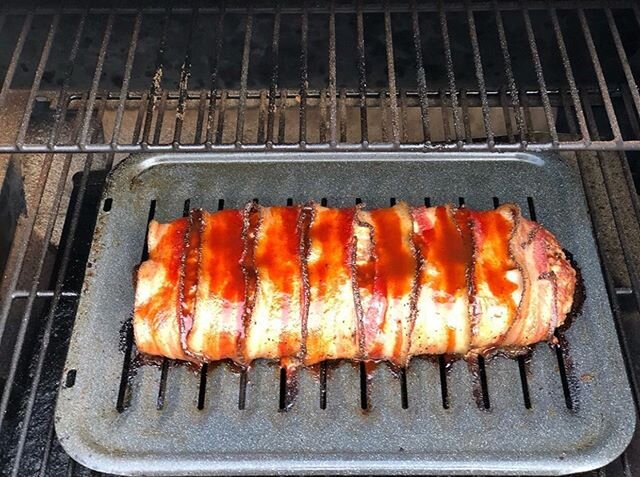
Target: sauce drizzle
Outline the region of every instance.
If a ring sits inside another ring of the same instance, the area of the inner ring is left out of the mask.
[[[403,209],[407,206],[399,204],[390,208],[376,209],[369,212],[369,220],[373,228],[373,254],[375,258],[373,264],[373,277],[368,263],[366,267],[358,267],[358,283],[367,286],[373,278],[373,303],[378,303],[383,306],[373,306],[366,312],[367,326],[370,330],[369,339],[374,341],[369,350],[368,359],[385,359],[382,339],[394,339],[394,347],[390,359],[395,362],[402,362],[402,353],[406,346],[404,322],[410,318],[410,310],[405,310],[406,316],[399,318],[395,316],[389,316],[390,308],[398,305],[395,301],[410,297],[413,289],[417,265],[414,253],[410,245],[411,229],[411,219],[409,214],[404,218]],[[385,330],[387,319],[398,319],[396,332],[394,337],[379,335]],[[371,329],[374,325],[377,329]]]

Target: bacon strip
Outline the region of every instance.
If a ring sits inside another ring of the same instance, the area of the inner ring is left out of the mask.
[[[358,236],[363,244],[362,251],[364,256],[369,251],[369,256],[358,257],[357,278],[361,299],[364,327],[364,356],[374,360],[386,359],[403,366],[407,359],[409,335],[412,318],[412,291],[417,269],[417,264],[411,239],[412,227],[412,219],[410,209],[406,203],[402,202],[390,208],[367,211],[359,210],[357,214],[361,230],[369,231],[369,235],[361,232]]]
[[[418,283],[417,315],[411,338],[410,355],[451,353],[463,354],[468,351],[470,340],[470,330],[467,268],[473,259],[469,236],[465,237],[456,220],[456,209],[449,205],[431,208],[419,207],[412,210],[413,220],[413,237],[421,262]]]
[[[141,264],[138,270],[133,320],[135,341],[138,351],[148,354],[183,360],[191,359],[183,350],[179,322],[179,313],[180,305],[178,284],[180,280],[181,265],[185,247],[185,236],[189,227],[188,218],[180,218],[168,224],[161,224],[154,220],[149,223],[148,241],[149,259]]]
[[[144,353],[200,362],[230,359],[246,365],[257,359],[281,359],[284,365],[311,364],[330,359],[386,360],[403,367],[413,355],[448,353],[462,355],[484,353],[495,348],[519,348],[550,339],[572,308],[577,272],[572,268],[555,237],[539,225],[522,217],[518,206],[508,204],[487,212],[449,205],[411,208],[402,202],[390,208],[366,211],[361,207],[337,209],[313,204],[307,206],[265,207],[252,203],[243,210],[228,210],[210,213],[197,210],[169,224],[149,224],[149,259],[139,267],[133,326],[138,349]]]
[[[355,208],[336,209],[323,207],[315,204],[312,207],[312,216],[308,236],[308,254],[306,258],[309,290],[309,305],[307,321],[305,364],[310,365],[329,359],[354,359],[360,356],[357,333],[358,321],[354,299],[352,258],[354,242],[353,237],[354,232]]]
[[[298,206],[290,207],[259,207],[260,225],[257,232],[254,256],[254,265],[257,275],[257,286],[255,302],[248,325],[244,353],[245,359],[249,362],[257,358],[290,358],[298,355],[300,351],[302,331],[301,321],[303,306],[303,280],[301,258],[301,241],[302,233],[299,226],[302,208]]]
[[[470,210],[469,215],[473,231],[475,265],[472,272],[474,286],[473,305],[476,321],[472,332],[471,349],[478,351],[493,348],[501,343],[504,337],[515,321],[523,290],[522,275],[511,253],[510,246],[516,224],[515,215],[519,213],[516,207],[504,204],[495,210],[480,212]]]
[[[244,228],[244,214],[242,210],[223,210],[213,213],[202,212],[201,255],[194,322],[187,339],[187,347],[194,354],[206,361],[229,359],[239,360],[238,342],[243,331],[243,318],[247,293],[244,273],[241,264],[244,248],[243,232]]]

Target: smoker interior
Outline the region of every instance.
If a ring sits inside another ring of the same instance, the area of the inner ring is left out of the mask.
[[[640,9],[632,2],[347,2],[254,2],[238,5],[135,2],[112,4],[66,2],[61,6],[32,3],[6,4],[0,14],[0,115],[3,123],[0,132],[0,215],[7,226],[0,229],[0,264],[4,264],[0,295],[0,469],[10,475],[89,475],[89,471],[66,456],[54,432],[53,411],[59,387],[74,385],[74,375],[62,372],[84,276],[92,273],[87,259],[106,173],[131,152],[329,151],[338,155],[356,151],[489,151],[557,151],[580,172],[614,317],[635,396],[638,370],[638,348],[640,232],[638,225],[637,152],[640,147],[640,96],[638,89]],[[633,441],[627,452],[597,473],[631,475],[638,473],[637,440]],[[171,397],[162,390],[168,370],[159,370],[158,404]],[[556,362],[559,375],[566,374],[563,360],[567,350],[560,349]]]

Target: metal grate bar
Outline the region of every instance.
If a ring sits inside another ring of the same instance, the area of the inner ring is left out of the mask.
[[[156,116],[156,120],[154,133],[153,140],[153,144],[159,144],[161,139],[161,135],[166,111],[166,105],[168,94],[167,90],[163,90],[160,96],[160,100],[158,108],[158,112]]]
[[[398,112],[396,78],[394,57],[393,40],[391,21],[391,14],[388,8],[389,7],[388,0],[385,0],[384,26],[385,32],[385,41],[387,65],[389,93],[389,100],[391,111],[391,122],[392,140],[394,144],[400,144],[400,120]]]
[[[222,144],[223,135],[225,123],[225,118],[228,93],[228,90],[222,90],[221,95],[220,104],[218,112],[218,117],[215,144],[220,145]]]
[[[299,140],[302,147],[305,147],[307,142],[307,99],[308,77],[308,18],[306,0],[303,3],[303,10],[300,18],[301,32],[300,63],[300,84],[299,93],[300,97],[299,116]]]
[[[153,75],[148,95],[148,100],[145,113],[142,131],[142,146],[148,144],[154,110],[157,102],[161,95],[162,88],[163,68],[168,28],[172,12],[171,8],[166,8],[163,20],[162,32],[157,53],[155,71]]]
[[[132,133],[132,142],[140,139],[142,130],[143,124],[144,119],[146,115],[146,109],[148,102],[148,96],[146,92],[142,96],[139,105],[137,113],[136,119]]]
[[[105,61],[108,46],[111,39],[115,18],[115,14],[111,12],[108,17],[99,53],[95,71],[88,99],[86,103],[86,108],[84,120],[78,142],[81,148],[86,144],[90,133],[90,128],[98,90]]]
[[[202,139],[202,134],[205,122],[205,114],[207,110],[206,103],[207,105],[207,93],[204,89],[200,92],[200,96],[198,106],[198,114],[196,122],[196,129],[194,135],[194,143],[197,144],[201,143]]]
[[[281,24],[280,3],[278,2],[274,18],[271,48],[271,62],[272,66],[271,79],[269,89],[269,97],[267,121],[267,143],[273,143],[273,139],[276,107],[276,100],[279,77],[279,52],[280,32]],[[261,120],[258,124],[262,124]]]
[[[605,108],[609,121],[610,126],[614,137],[614,141],[619,145],[623,142],[621,133],[608,89],[606,81],[587,20],[583,10],[581,7],[578,11],[579,20],[587,45],[588,50],[591,58],[603,99]]]
[[[460,101],[462,112],[462,120],[464,127],[464,138],[467,143],[471,143],[472,141],[471,124],[469,108],[469,99],[466,88],[460,91]]]
[[[4,147],[0,145],[0,154],[23,153],[61,154],[96,153],[180,152],[203,152],[207,146],[199,144],[163,144],[145,143],[122,145],[113,150],[109,144],[100,144],[94,143],[81,147],[77,144],[50,147],[46,145],[25,145],[18,149],[15,145]],[[484,152],[488,150],[485,142],[466,143],[462,141],[454,144],[438,143],[426,144],[414,143],[403,143],[395,145],[388,143],[371,143],[365,146],[360,143],[338,143],[330,150],[339,151],[395,151],[418,152],[439,151],[466,152]],[[228,152],[232,151],[259,152],[270,150],[286,152],[297,151],[327,151],[328,144],[317,143],[273,144],[270,148],[263,144],[221,144],[224,120],[221,127],[218,122],[216,150]],[[498,152],[512,152],[526,150],[535,152],[554,151],[569,151],[584,150],[584,140],[566,140],[556,144],[552,142],[526,142],[524,146],[520,143],[513,144],[506,142],[496,143],[494,150]],[[640,151],[640,140],[626,140],[623,146],[609,140],[594,140],[589,146],[588,150],[597,151]],[[445,93],[444,103],[446,108],[452,109],[449,105],[449,95]],[[223,95],[225,103],[228,95],[225,89]],[[219,113],[219,121],[223,114],[224,106]],[[326,139],[326,130],[321,136]],[[446,117],[443,121],[451,121]],[[523,103],[526,118],[526,108]]]
[[[56,35],[60,19],[60,14],[58,13],[53,16],[45,43],[41,55],[26,104],[26,108],[22,119],[16,140],[16,144],[23,144],[36,98],[53,43],[54,39]]]
[[[625,88],[622,92],[622,95],[626,113],[631,127],[632,133],[634,137],[640,137],[640,124],[636,115],[629,90]]]
[[[113,130],[111,140],[112,147],[115,147],[118,143],[122,126],[122,122],[125,108],[125,104],[128,94],[135,56],[143,17],[140,9],[136,15],[130,39],[125,66],[122,83],[119,95],[119,99],[115,117]]]
[[[431,136],[429,120],[429,106],[427,94],[428,89],[426,79],[426,74],[424,66],[421,35],[420,28],[419,17],[416,5],[416,0],[411,0],[411,10],[412,28],[414,44],[414,48],[416,57],[416,72],[418,92],[420,100],[420,107],[423,132],[423,141],[427,144],[431,142]]]
[[[212,60],[212,68],[210,80],[210,98],[208,111],[206,137],[206,143],[210,145],[215,142],[219,144],[218,135],[214,136],[214,124],[216,112],[216,99],[218,95],[218,83],[219,67],[223,44],[224,34],[224,25],[225,13],[224,6],[222,6],[219,13],[216,29],[216,34],[214,42],[214,52]],[[218,112],[219,117],[218,121],[221,122],[221,112]]]
[[[31,292],[27,290],[16,290],[11,293],[11,300],[28,298]],[[42,290],[35,293],[36,298],[49,298],[54,297],[54,290]],[[61,297],[77,298],[79,295],[79,293],[72,291],[65,291],[61,292]]]
[[[188,34],[187,43],[187,49],[185,55],[184,61],[182,65],[180,74],[179,91],[178,103],[176,112],[173,141],[174,144],[179,144],[181,140],[183,123],[186,110],[186,103],[188,96],[188,85],[191,67],[192,44],[193,32],[197,28],[199,16],[199,11],[196,7],[193,12]]]
[[[281,90],[279,110],[278,119],[278,143],[283,144],[285,143],[286,113],[287,105],[287,90]],[[346,136],[345,139],[346,142]]]
[[[32,25],[34,16],[33,11],[30,11],[25,18],[21,32],[13,52],[4,80],[2,87],[0,90],[0,108],[5,105],[7,95],[14,77],[18,63],[20,57]]]
[[[406,91],[399,89],[400,112],[401,122],[400,127],[401,133],[401,143],[409,143],[409,132],[408,113],[407,98]]]
[[[365,53],[364,30],[364,22],[362,8],[362,0],[358,0],[356,7],[357,50],[358,52],[358,77],[359,89],[360,131],[361,143],[366,146],[369,142],[368,125],[367,102],[366,64]]]
[[[522,106],[524,119],[525,131],[525,137],[527,141],[531,140],[533,136],[532,135],[533,127],[531,113],[529,106],[529,99],[526,91],[521,91],[520,98],[520,102]]]
[[[249,68],[251,42],[253,31],[253,14],[251,9],[251,5],[249,2],[247,9],[245,28],[244,44],[242,58],[240,85],[240,95],[238,107],[238,113],[236,127],[236,135],[235,140],[237,145],[241,145],[243,143],[243,139],[245,116],[247,96],[247,87]]]
[[[555,3],[562,9],[572,9],[578,6],[588,9],[602,7],[602,0],[556,0]],[[465,0],[453,0],[445,3],[445,10],[452,12],[466,12]],[[471,3],[472,11],[492,11],[492,0],[480,0]],[[519,0],[506,0],[501,3],[501,10],[506,11],[517,11],[521,9]],[[329,10],[325,2],[318,2],[309,8],[309,14],[326,14]],[[282,14],[300,14],[301,6],[296,2],[289,2],[282,10]],[[427,1],[418,3],[418,11],[423,12],[435,12],[439,10],[436,4]],[[29,13],[31,9],[14,5],[5,7],[7,12],[13,15],[23,15]],[[254,8],[254,14],[262,14],[273,13],[273,7],[267,3],[258,3]],[[546,10],[547,0],[528,0],[530,10]],[[629,8],[634,3],[630,0],[611,0],[608,2],[612,8]],[[38,15],[50,15],[56,12],[56,7],[43,5],[38,7],[33,14]],[[340,2],[335,9],[335,13],[352,13],[352,7],[349,2]],[[373,12],[378,13],[383,11],[382,2],[378,1],[368,4],[365,13]],[[162,15],[164,8],[155,5],[145,7],[145,14],[154,15]],[[120,6],[115,10],[119,14],[126,14],[131,15],[136,13],[136,6]],[[406,12],[406,2],[392,2],[390,12]],[[71,4],[63,9],[64,14],[78,14],[82,12],[82,8]],[[227,10],[232,13],[244,13],[246,9],[244,5],[232,3]],[[99,14],[108,14],[111,8],[104,6],[97,6],[92,9]],[[190,13],[191,9],[187,6],[181,6],[174,9],[175,13],[180,14]],[[215,13],[217,7],[209,6],[201,9],[201,13],[205,14]]]
[[[555,8],[549,8],[549,12],[551,19],[558,47],[565,72],[577,118],[580,129],[580,133],[586,145],[591,144],[591,139],[584,115],[570,60],[568,54],[562,31],[559,23],[557,13]]]
[[[267,107],[267,91],[261,91],[259,103],[258,123],[257,138],[257,142],[261,143],[265,141],[265,119]]]
[[[332,146],[336,145],[338,141],[337,134],[337,90],[336,67],[336,36],[335,13],[335,1],[331,0],[330,5],[330,12],[328,17],[329,27],[329,71],[328,84],[329,106],[329,142]]]
[[[547,123],[553,144],[558,144],[558,135],[556,130],[555,121],[550,103],[542,66],[531,21],[529,12],[525,2],[523,0],[523,16],[530,49],[535,68],[535,71],[541,94],[543,106]]]
[[[513,130],[512,120],[511,118],[512,112],[509,106],[506,92],[505,88],[500,91],[500,100],[505,123],[505,127],[508,140],[511,144],[515,142],[515,138]]]
[[[346,96],[346,91],[344,88],[340,88],[338,103],[339,127],[339,140],[343,143],[347,142],[347,119]]]
[[[518,90],[513,71],[511,58],[508,45],[501,12],[498,8],[497,0],[494,0],[494,11],[498,33],[500,47],[503,60],[505,74],[510,93],[512,105],[516,123],[518,128],[520,141],[525,141],[525,127],[520,106]]]
[[[488,148],[492,149],[495,144],[494,135],[491,124],[490,117],[490,110],[488,102],[481,56],[475,22],[473,13],[469,8],[467,11],[467,19],[469,30],[469,34],[473,51],[474,64],[482,105],[483,123],[486,135]]]
[[[446,15],[444,8],[444,3],[440,0],[439,3],[439,14],[441,31],[443,43],[449,90],[449,98],[451,102],[451,106],[453,115],[453,121],[457,141],[462,138],[462,134],[461,125],[458,107],[458,94],[453,66],[453,62],[452,53],[448,30]],[[457,145],[461,147],[462,143],[460,140]]]
[[[614,41],[615,47],[619,57],[629,88],[637,112],[640,113],[640,93],[632,72],[628,57],[624,49],[620,35],[610,8],[605,8],[605,12],[610,30]]]

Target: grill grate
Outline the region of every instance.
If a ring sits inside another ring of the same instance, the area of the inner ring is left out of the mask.
[[[15,89],[27,87],[29,93],[16,101],[21,126],[0,144],[0,152],[67,152],[212,151],[222,142],[231,150],[309,150],[344,149],[498,151],[547,150],[639,150],[640,140],[624,125],[637,121],[640,97],[633,69],[637,46],[632,32],[640,18],[640,9],[632,2],[416,2],[405,4],[386,1],[306,5],[295,2],[193,8],[122,7],[5,9],[0,35],[5,43],[0,61],[5,77],[0,93],[0,106],[11,104]],[[33,141],[28,132],[41,125],[41,117],[48,108],[54,111],[47,140]],[[319,137],[309,137],[306,116],[312,106],[324,110]],[[77,138],[57,137],[60,126],[77,114],[83,122]],[[585,100],[604,114],[599,120],[608,132],[599,136],[586,117]],[[561,106],[579,126],[570,136],[566,126],[557,122]],[[126,135],[128,119],[139,102],[136,128],[143,134]],[[112,117],[108,124],[102,123],[102,134],[92,135],[96,117],[106,112]],[[351,125],[344,109],[349,102],[359,109],[359,123]],[[380,128],[380,119],[366,111],[382,108],[383,133],[376,137],[370,127]],[[283,125],[295,119],[299,131],[286,137]],[[196,136],[186,137],[185,121],[197,122]],[[409,120],[421,123],[410,137],[405,126]],[[500,118],[491,112],[496,106],[504,111]],[[469,114],[478,118],[471,131]],[[352,42],[356,48],[335,48]],[[538,124],[531,118],[533,107]]]
[[[580,170],[619,332],[625,349],[640,349],[638,327],[640,300],[638,205],[634,177],[640,140],[637,48],[640,8],[631,1],[408,1],[265,2],[189,7],[179,2],[160,7],[148,2],[131,2],[126,6],[95,2],[90,6],[72,2],[52,7],[33,2],[16,5],[7,3],[0,12],[0,105],[0,153],[17,153],[0,158],[0,179],[6,162],[18,165],[24,175],[27,214],[20,218],[0,287],[0,447],[0,470],[11,475],[87,475],[60,447],[53,430],[52,411],[83,276],[93,226],[104,174],[129,151],[372,151],[489,150],[492,131],[495,151],[559,149]],[[632,451],[598,473],[629,476],[637,473],[638,459]],[[437,405],[450,406],[455,390],[443,364],[434,379],[441,382]],[[331,369],[320,368],[319,408],[331,403]],[[252,397],[245,394],[248,375],[239,375],[238,406],[245,407]],[[535,386],[531,383],[521,392],[525,407],[535,404]],[[637,356],[627,352],[630,378],[637,389]],[[198,405],[211,405],[210,396],[198,390]],[[526,378],[530,363],[520,360],[517,372]],[[215,384],[202,373],[199,390]],[[409,376],[407,398],[410,409],[414,400]],[[2,207],[7,183],[5,178],[0,197]],[[367,394],[357,398],[367,404]]]

